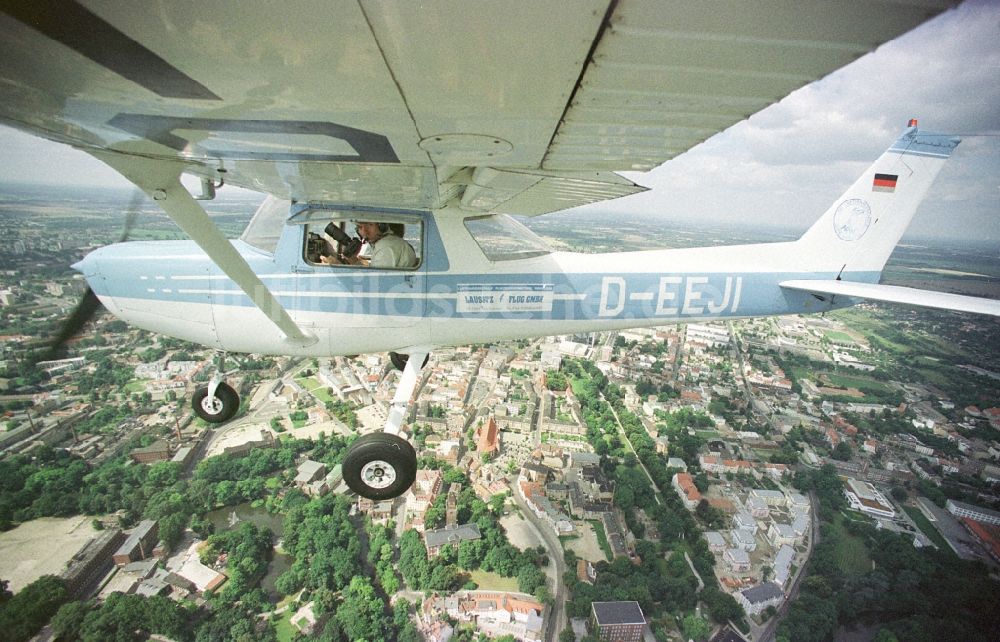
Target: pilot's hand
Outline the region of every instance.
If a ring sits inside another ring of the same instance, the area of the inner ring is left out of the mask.
[[[320,257],[321,263],[328,265],[333,265],[342,264],[342,262],[337,255],[325,255]]]

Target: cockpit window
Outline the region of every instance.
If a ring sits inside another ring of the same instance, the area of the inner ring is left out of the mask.
[[[274,253],[276,249],[282,230],[289,214],[290,201],[277,198],[269,195],[261,204],[249,223],[240,238],[247,244],[267,252]]]
[[[305,221],[304,257],[308,264],[336,267],[366,267],[378,269],[408,270],[417,268],[420,264],[422,252],[422,222],[418,217],[386,214],[385,218],[374,212],[349,212],[345,213],[327,210],[295,215],[294,222]]]
[[[489,216],[466,218],[464,223],[468,231],[491,262],[530,258],[545,255],[553,252],[547,243],[523,225],[506,214],[489,215]]]

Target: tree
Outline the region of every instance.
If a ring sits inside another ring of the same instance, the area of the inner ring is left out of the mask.
[[[736,620],[741,619],[744,613],[742,608],[733,596],[713,588],[707,587],[700,593],[700,598],[706,603],[709,613],[714,620],[719,623],[724,623],[730,620]]]
[[[384,615],[384,603],[376,594],[369,579],[356,575],[351,581],[342,603],[338,606],[335,617],[343,632],[347,634],[348,639],[355,640],[365,640],[372,642],[384,639],[382,632],[386,630],[388,623]]]
[[[685,617],[682,623],[682,629],[685,639],[694,640],[697,642],[708,639],[711,629],[707,621],[693,614]]]
[[[832,452],[832,458],[842,461],[848,461],[851,459],[853,452],[849,444],[845,441],[840,441]]]
[[[73,601],[62,605],[53,617],[50,623],[56,638],[70,642],[76,640],[87,615],[91,610],[93,605],[89,602]]]
[[[877,635],[873,638],[873,642],[899,642],[898,638],[890,631],[886,629],[880,629]]]
[[[16,642],[29,639],[40,630],[67,600],[68,595],[64,581],[54,575],[44,575],[23,588],[0,608],[0,629],[3,633],[5,640]]]

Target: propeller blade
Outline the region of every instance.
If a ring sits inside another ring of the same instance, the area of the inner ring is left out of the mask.
[[[100,301],[92,289],[88,287],[85,293],[63,325],[59,333],[53,340],[43,355],[42,361],[50,360],[58,358],[65,344],[71,339],[78,334],[85,324],[90,321],[100,306]]]
[[[80,332],[85,325],[92,319],[100,306],[100,300],[89,286],[83,296],[64,323],[59,333],[45,350],[39,362],[59,358],[66,343]],[[122,233],[118,242],[123,242],[127,241],[139,212],[139,205],[143,198],[143,193],[137,189],[133,194],[126,211],[126,215]]]

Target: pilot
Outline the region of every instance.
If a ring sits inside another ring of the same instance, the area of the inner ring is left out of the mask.
[[[367,263],[368,267],[383,268],[412,268],[417,266],[417,260],[413,247],[399,235],[394,230],[403,226],[395,226],[386,223],[366,222],[357,222],[357,231],[362,240],[366,242],[370,249],[370,255]],[[340,258],[333,256],[323,256],[322,261],[328,264],[345,263],[355,265],[364,264],[364,259],[359,256]]]

